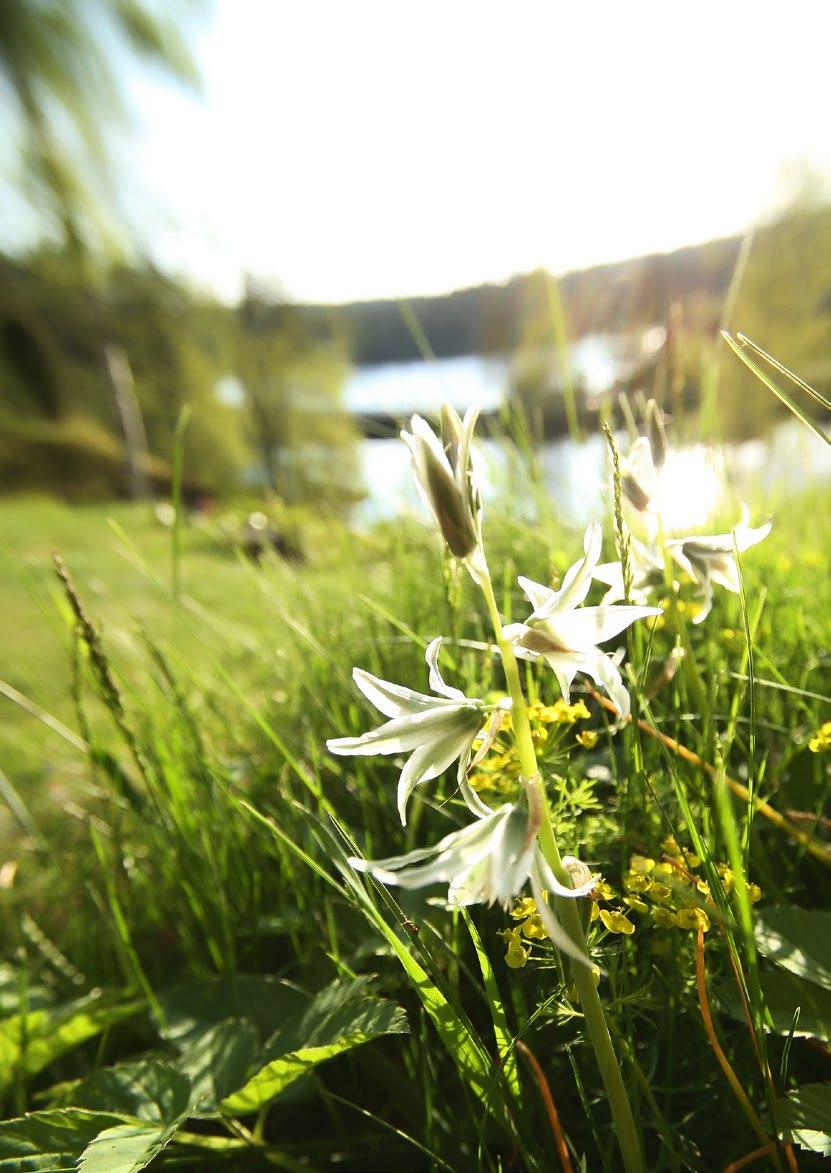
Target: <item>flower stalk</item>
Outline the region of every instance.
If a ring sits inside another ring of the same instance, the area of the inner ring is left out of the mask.
[[[571,969],[589,1035],[609,1102],[626,1173],[644,1173],[645,1167],[640,1139],[591,966],[572,961]],[[554,835],[547,796],[540,777],[517,661],[512,644],[503,634],[503,625],[486,564],[479,583],[493,627],[512,703],[513,730],[522,769],[529,788],[533,787],[541,815],[539,841],[544,856],[555,876],[563,885],[572,886],[571,878],[563,863]],[[574,900],[554,896],[558,915],[562,925],[578,952],[587,956],[587,945],[578,907]]]

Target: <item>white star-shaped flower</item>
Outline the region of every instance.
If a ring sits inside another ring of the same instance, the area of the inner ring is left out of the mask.
[[[411,753],[399,777],[397,800],[402,824],[406,824],[406,807],[415,786],[438,776],[454,761],[459,760],[458,777],[460,789],[470,809],[478,816],[491,812],[470,787],[466,775],[473,743],[485,723],[488,714],[506,709],[507,701],[491,707],[479,699],[466,697],[461,691],[446,684],[438,668],[437,660],[441,641],[440,637],[433,640],[425,651],[430,686],[437,695],[431,696],[382,680],[359,668],[353,669],[353,677],[360,691],[381,712],[390,719],[384,724],[357,737],[330,739],[326,744],[331,753],[344,756]],[[498,730],[492,730],[491,738]]]
[[[544,659],[556,674],[564,698],[569,701],[571,685],[576,674],[581,671],[607,692],[624,720],[631,711],[630,698],[617,667],[610,656],[596,645],[616,636],[636,620],[660,614],[660,608],[641,606],[614,606],[580,607],[588,593],[601,551],[602,533],[598,523],[592,523],[586,530],[584,541],[584,558],[574,564],[565,575],[560,591],[556,591],[524,578],[519,578],[519,584],[534,608],[527,622],[506,627],[503,634],[512,641],[516,655],[529,660]]]

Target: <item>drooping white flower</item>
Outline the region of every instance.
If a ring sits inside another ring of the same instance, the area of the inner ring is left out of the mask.
[[[629,551],[629,562],[632,575],[630,598],[633,603],[646,605],[653,588],[664,583],[664,563],[657,550],[646,545],[630,534]],[[594,579],[606,585],[608,589],[602,600],[602,605],[609,605],[625,598],[622,562],[616,561],[596,565],[592,573]]]
[[[459,760],[458,781],[463,796],[472,812],[478,816],[491,813],[491,809],[479,799],[467,781],[466,773],[473,743],[485,723],[488,713],[507,705],[489,706],[479,699],[466,697],[460,690],[447,685],[441,675],[437,662],[441,637],[431,641],[424,656],[429,668],[429,683],[436,696],[425,694],[382,680],[359,668],[353,669],[353,677],[360,691],[381,712],[390,719],[384,724],[357,737],[330,739],[326,744],[331,753],[345,756],[411,753],[401,772],[398,785],[397,802],[402,824],[406,824],[406,807],[415,786],[438,776],[454,761]]]
[[[742,504],[740,520],[729,533],[711,536],[695,536],[667,541],[667,548],[674,560],[699,587],[704,606],[694,620],[696,624],[701,623],[712,609],[714,583],[734,593],[738,593],[740,589],[739,572],[734,551],[741,553],[765,539],[771,531],[773,521],[769,520],[756,529],[749,526],[749,512],[746,505]]]
[[[588,593],[600,554],[602,539],[600,526],[593,522],[586,530],[584,541],[584,557],[567,571],[559,592],[524,578],[517,580],[534,609],[526,624],[511,624],[504,629],[504,635],[512,641],[517,655],[528,660],[544,659],[555,672],[564,698],[569,701],[571,684],[578,671],[586,674],[606,691],[624,719],[630,714],[630,699],[615,662],[596,645],[616,636],[637,619],[660,614],[660,608],[640,606],[616,606],[580,607]]]
[[[573,958],[589,965],[589,960],[571,941],[544,898],[543,890],[571,898],[587,896],[596,883],[591,876],[576,887],[567,887],[558,881],[548,866],[536,841],[539,822],[531,807],[507,803],[471,824],[445,837],[434,846],[379,860],[348,859],[354,869],[368,873],[384,884],[412,889],[440,882],[448,884],[448,903],[457,906],[498,902],[505,908],[530,878],[540,914],[553,943]],[[563,862],[568,871],[579,861],[566,856]]]
[[[481,494],[473,465],[471,442],[479,407],[468,408],[463,421],[453,408],[446,404],[441,409],[441,439],[437,436],[427,422],[418,415],[411,417],[411,432],[402,429],[401,436],[411,451],[413,473],[416,486],[424,502],[433,515],[451,552],[464,561],[474,579],[478,580],[484,568],[481,547],[481,525],[482,505]]]
[[[655,540],[660,530],[660,519],[653,502],[658,490],[659,479],[649,438],[642,435],[633,443],[625,457],[621,458],[620,465],[624,512],[629,529],[638,537],[649,543]]]

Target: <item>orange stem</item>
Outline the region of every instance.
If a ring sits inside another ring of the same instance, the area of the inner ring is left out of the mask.
[[[712,777],[722,778],[737,797],[746,803],[751,800],[750,792],[743,784],[721,772],[679,742],[654,728],[644,720],[640,719],[635,723],[641,731],[660,741],[680,758],[696,766]],[[753,796],[753,808],[797,842],[811,855],[831,868],[831,849],[818,842],[810,835],[795,826],[763,799]],[[619,717],[619,711],[613,703],[589,686],[587,691],[599,704],[614,715]],[[629,716],[625,720],[630,723],[633,717]]]
[[[776,1143],[771,1144],[770,1139],[764,1131],[756,1113],[718,1040],[712,1020],[706,989],[706,978],[704,960],[704,937],[703,928],[699,927],[697,938],[696,961],[696,983],[700,1009],[706,1033],[715,1056],[725,1075],[731,1088],[754,1131],[766,1149],[770,1149],[774,1165],[777,1169],[781,1169]]]
[[[573,1168],[565,1138],[548,1081],[538,1061],[531,1050],[524,1042],[517,1040],[515,1045],[517,1050],[523,1055],[531,1067],[535,1077],[546,1109],[558,1156],[563,1173],[573,1173]]]

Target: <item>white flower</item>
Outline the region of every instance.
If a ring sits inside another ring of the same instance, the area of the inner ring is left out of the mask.
[[[630,598],[633,603],[646,604],[653,587],[664,584],[664,563],[656,550],[645,545],[630,534],[629,551],[629,563],[632,575]],[[603,605],[609,605],[625,598],[622,563],[618,561],[596,565],[591,576],[609,588],[601,601]]]
[[[467,781],[466,772],[471,756],[471,747],[493,706],[487,706],[482,700],[466,697],[460,690],[446,685],[436,664],[442,638],[432,640],[426,651],[430,686],[438,696],[427,695],[380,679],[359,668],[353,669],[353,678],[363,695],[390,720],[358,737],[331,739],[326,744],[330,752],[343,756],[412,753],[402,770],[398,785],[397,801],[402,824],[406,824],[406,808],[410,795],[417,785],[436,777],[458,758],[458,781],[464,798],[473,813],[480,816],[491,811],[476,795]]]
[[[544,659],[555,672],[564,698],[569,701],[571,684],[577,672],[586,674],[608,693],[624,720],[630,713],[630,699],[619,672],[611,657],[599,649],[596,645],[617,635],[637,619],[660,614],[660,609],[642,606],[614,606],[580,607],[589,591],[601,550],[602,534],[598,523],[592,523],[586,530],[584,541],[585,557],[568,569],[559,592],[523,578],[517,581],[535,609],[526,624],[513,624],[505,628],[504,635],[512,640],[517,656],[531,660]]]
[[[548,866],[536,842],[539,820],[527,806],[515,804],[505,804],[473,823],[447,836],[434,846],[380,860],[349,859],[349,864],[356,870],[367,872],[384,884],[411,889],[441,882],[448,883],[448,903],[455,906],[498,902],[505,908],[530,878],[536,903],[545,928],[555,945],[572,957],[588,965],[588,958],[574,944],[562,928],[545,900],[544,891],[571,898],[587,896],[596,883],[591,876],[574,888],[561,884]],[[578,860],[566,856],[562,862],[571,875]]]
[[[652,502],[658,493],[659,479],[649,438],[642,436],[633,443],[627,455],[620,462],[624,510],[628,526],[637,536],[650,543],[656,539],[660,529],[660,518]]]
[[[717,584],[736,594],[740,589],[739,572],[735,556],[735,550],[741,553],[765,539],[771,531],[772,521],[765,522],[762,526],[755,528],[749,527],[749,511],[743,503],[740,520],[730,533],[712,536],[697,536],[675,539],[667,542],[667,548],[675,561],[701,588],[702,608],[693,623],[701,623],[707,616],[712,608],[713,595],[712,584]]]
[[[474,473],[471,450],[472,436],[479,410],[478,406],[469,408],[462,421],[454,409],[445,403],[441,411],[441,440],[424,419],[416,415],[411,418],[411,432],[402,429],[401,436],[410,449],[415,484],[424,502],[432,513],[452,553],[465,561],[472,576],[477,580],[482,572],[481,533],[482,502],[480,490]]]

